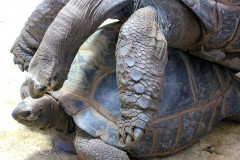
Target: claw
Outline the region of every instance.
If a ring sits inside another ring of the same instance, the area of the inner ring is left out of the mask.
[[[132,142],[132,137],[129,135],[127,135],[126,140],[126,144],[128,144]]]
[[[144,131],[143,130],[139,128],[135,128],[134,131],[134,141],[136,141],[140,139],[144,134]]]
[[[132,128],[127,126],[126,128],[125,126],[125,130],[126,134],[128,134],[132,136],[133,133]]]
[[[24,69],[22,64],[18,64],[18,66],[23,73],[24,71]]]
[[[125,143],[126,139],[126,134],[124,133],[121,135],[124,143]]]
[[[125,142],[126,136],[125,132],[124,132],[120,129],[119,128],[120,139],[122,142],[120,143],[124,144]]]
[[[121,137],[120,139],[120,143],[124,145],[125,144],[123,139]]]
[[[14,64],[17,64],[17,58],[14,54],[13,59]]]
[[[18,57],[16,59],[16,63],[20,63],[23,64],[24,62],[24,60],[22,58]]]
[[[27,71],[28,71],[29,63],[30,62],[25,62],[24,65],[24,70]]]

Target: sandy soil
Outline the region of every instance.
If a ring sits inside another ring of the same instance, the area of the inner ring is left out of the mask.
[[[58,153],[53,150],[50,143],[50,134],[45,132],[27,128],[17,123],[11,116],[12,111],[20,100],[19,89],[21,84],[24,80],[25,74],[20,71],[17,66],[13,65],[12,56],[9,51],[15,39],[16,38],[28,17],[34,9],[42,0],[0,0],[0,76],[1,74],[0,83],[0,88],[2,88],[0,95],[0,160],[10,160],[14,159],[19,160],[57,159],[77,159],[76,156],[63,153]],[[191,159],[200,160],[223,160],[227,159],[236,160],[240,158],[240,125],[231,123],[221,122],[214,130],[210,132],[199,142],[190,148],[175,155],[163,159],[166,160],[193,160]]]

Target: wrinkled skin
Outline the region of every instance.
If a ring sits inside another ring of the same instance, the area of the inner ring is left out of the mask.
[[[29,18],[21,32],[21,33],[15,42],[11,49],[11,51],[14,55],[13,59],[15,64],[17,64],[21,70],[22,71],[27,71],[29,66],[30,61],[38,48],[40,44],[47,29],[55,18],[59,12],[66,4],[69,0],[45,0],[40,4],[39,4],[35,10]]]
[[[13,111],[12,115],[14,119],[23,124],[27,126],[35,127],[41,129],[46,129],[52,127],[57,120],[57,117],[52,117],[51,114],[53,112],[52,109],[54,109],[58,110],[60,108],[52,108],[50,104],[47,96],[46,96],[39,99],[33,99],[30,97],[28,97],[18,104],[18,107]],[[44,107],[47,106],[49,107]]]
[[[44,96],[38,99],[33,99],[30,97],[25,98],[22,102],[19,103],[12,113],[13,118],[20,123],[24,125],[29,126],[36,128],[43,129],[54,128],[58,131],[66,134],[72,130],[72,125],[76,126],[75,125],[70,116],[66,114],[57,101],[48,95],[44,95]],[[76,135],[74,141],[75,149],[80,159],[114,159],[129,160],[127,154],[123,151],[105,143],[100,139],[92,137],[82,130],[78,128],[76,130]],[[70,150],[67,147],[66,150]],[[70,119],[70,124],[69,122]]]
[[[62,17],[60,18],[55,18],[52,24],[49,26],[39,47],[29,66],[29,74],[28,78],[29,80],[28,84],[30,90],[31,96],[36,98],[42,96],[47,91],[60,89],[62,87],[63,83],[67,77],[67,74],[75,54],[80,46],[96,29],[104,20],[112,15],[121,9],[125,6],[131,2],[125,0],[117,1],[113,3],[109,0],[103,1],[99,3],[94,1],[89,5],[90,1],[84,0],[86,1],[69,1],[66,6],[62,8],[57,17]],[[90,14],[84,14],[92,10],[94,11],[97,6],[98,8],[96,13],[94,12]],[[70,10],[79,11],[76,13],[65,14]],[[49,40],[50,37],[57,39],[55,41]],[[62,26],[69,26],[67,27],[56,27],[61,25]],[[78,37],[74,38],[77,33]],[[106,6],[109,8],[106,11]],[[64,42],[67,40],[69,43]],[[88,21],[84,20],[88,18]],[[90,27],[84,27],[86,26],[92,26]],[[80,11],[83,7],[84,9]],[[70,23],[71,25],[67,25]],[[59,57],[56,59],[54,58]]]
[[[69,0],[45,0],[40,4],[39,4],[32,14],[28,19],[18,38],[16,40],[14,44],[11,49],[11,53],[15,54],[14,55],[13,59],[14,63],[18,65],[21,71],[28,71],[28,69],[30,61],[37,50],[38,49],[41,42],[46,31],[50,25],[56,17],[60,10],[67,4]],[[111,18],[116,19],[118,19],[123,22],[128,18],[131,7],[131,6],[124,8],[118,12],[111,16]]]
[[[209,35],[202,35],[204,31],[203,26],[197,17],[199,16],[197,8],[194,13],[188,8],[177,0],[162,1],[152,0],[135,0],[135,9],[137,9],[122,27],[117,46],[117,72],[119,93],[122,104],[122,115],[119,119],[119,131],[122,138],[122,143],[130,144],[142,137],[153,114],[158,109],[155,104],[161,101],[165,67],[167,62],[167,46],[178,48],[184,50],[197,50],[206,46],[210,46],[207,52],[200,52],[204,53],[202,57],[212,58],[213,61],[221,61],[218,63],[228,66],[230,63],[224,59],[226,54],[222,50],[237,52],[238,48],[234,50],[228,46],[218,46],[215,41],[211,41],[212,45],[209,45],[209,42],[205,44],[204,36],[210,37],[219,31],[215,30],[208,29]],[[86,0],[82,1],[78,0],[70,0],[61,10],[47,30],[39,47],[29,66],[28,83],[29,90],[32,97],[37,98],[42,96],[48,91],[54,91],[60,89],[66,79],[73,59],[79,47],[104,20],[133,2],[129,0],[119,0],[115,1],[105,0]],[[236,62],[233,66],[234,69],[239,69],[239,55],[231,56],[230,60]],[[132,116],[132,112],[138,112],[143,114],[145,118],[140,118]],[[199,2],[196,4],[210,5],[209,1]],[[187,0],[181,0],[187,5],[191,6]],[[226,39],[226,43],[230,40]]]

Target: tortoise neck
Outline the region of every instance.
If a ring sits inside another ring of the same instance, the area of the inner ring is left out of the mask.
[[[75,129],[75,124],[71,116],[68,115],[59,104],[59,102],[50,96],[48,96],[51,100],[50,99],[51,103],[50,106],[52,111],[50,112],[52,113],[51,120],[49,124],[49,126],[54,126],[54,128],[59,132],[63,132],[61,133],[67,134],[72,133]]]

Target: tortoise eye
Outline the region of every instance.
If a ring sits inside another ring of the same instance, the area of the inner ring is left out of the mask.
[[[23,113],[22,111],[22,115],[24,118],[28,118],[31,114],[31,112],[29,111],[24,111]]]

